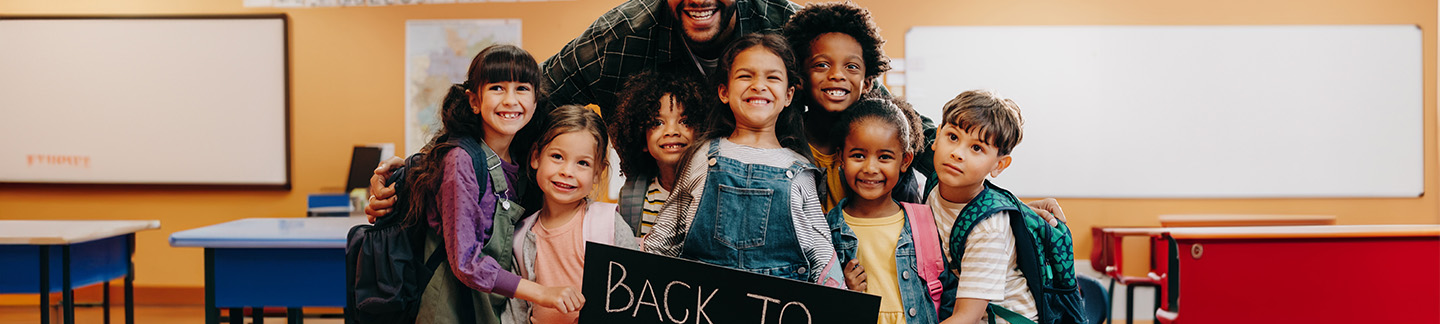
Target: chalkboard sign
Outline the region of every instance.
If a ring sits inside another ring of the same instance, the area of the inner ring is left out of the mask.
[[[582,290],[586,303],[580,314],[580,323],[872,323],[877,319],[880,300],[878,296],[822,286],[810,283],[762,275],[691,261],[630,250],[597,243],[587,243]]]

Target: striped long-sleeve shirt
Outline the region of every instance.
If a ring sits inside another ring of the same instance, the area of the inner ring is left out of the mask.
[[[705,186],[708,166],[707,157],[703,152],[694,155],[685,165],[666,205],[661,211],[657,222],[643,244],[645,251],[669,256],[679,256],[690,226],[696,215]],[[789,202],[797,239],[812,269],[824,269],[829,266],[830,271],[824,273],[812,272],[810,282],[826,282],[822,279],[834,279],[843,284],[844,279],[839,266],[829,264],[835,260],[835,250],[830,241],[829,230],[816,188],[816,172],[805,172],[794,177],[791,183]],[[803,161],[804,157],[785,148],[765,149],[736,144],[725,139],[719,139],[719,154],[746,164],[758,164],[788,169],[795,161]],[[708,143],[696,143],[696,145],[711,145]]]

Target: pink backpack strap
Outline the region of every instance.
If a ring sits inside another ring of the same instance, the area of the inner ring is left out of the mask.
[[[930,297],[937,311],[941,304],[940,299],[943,292],[943,285],[939,278],[944,269],[944,258],[940,243],[939,232],[936,228],[932,211],[929,206],[925,205],[902,202],[912,235],[912,240],[916,250],[917,266],[920,276],[926,283]]]
[[[590,202],[585,211],[583,240],[587,241],[612,245],[616,244],[615,239],[615,224],[616,204],[601,202]]]

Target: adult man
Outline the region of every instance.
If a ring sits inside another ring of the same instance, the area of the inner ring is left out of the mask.
[[[602,116],[609,117],[615,108],[619,88],[628,76],[648,68],[679,72],[707,74],[715,69],[720,53],[729,42],[745,34],[766,30],[777,30],[801,7],[785,0],[628,0],[600,16],[585,32],[571,41],[558,53],[544,62],[546,88],[551,89],[547,103],[536,112],[536,116],[543,116],[555,107],[567,104],[595,104],[601,107]],[[394,188],[383,186],[390,171],[403,165],[403,159],[392,158],[381,164],[371,182],[371,196],[365,211],[372,218],[386,215],[395,202]]]
[[[601,107],[602,115],[609,117],[615,106],[620,86],[628,76],[648,68],[679,72],[708,74],[714,70],[721,51],[727,44],[745,34],[767,30],[777,30],[801,7],[786,0],[628,0],[599,17],[585,32],[570,42],[555,55],[544,62],[546,83],[551,91],[548,107],[570,104],[595,104]]]

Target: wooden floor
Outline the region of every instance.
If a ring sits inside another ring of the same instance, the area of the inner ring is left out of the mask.
[[[135,311],[135,323],[140,324],[187,324],[204,323],[205,319],[203,307],[197,306],[136,306]],[[39,323],[40,319],[38,302],[35,306],[0,306],[0,324]],[[103,323],[103,308],[97,307],[77,306],[75,310],[75,323]],[[340,324],[344,322],[342,318],[322,318],[310,313],[303,321],[307,324]],[[112,305],[111,314],[111,324],[123,324],[125,320],[123,307]],[[269,324],[284,324],[288,322],[283,313],[265,317],[262,322]],[[51,307],[51,323],[61,323],[59,309]],[[254,323],[253,318],[246,317],[243,323]],[[222,320],[226,312],[221,310]],[[329,312],[329,308],[323,312]]]

